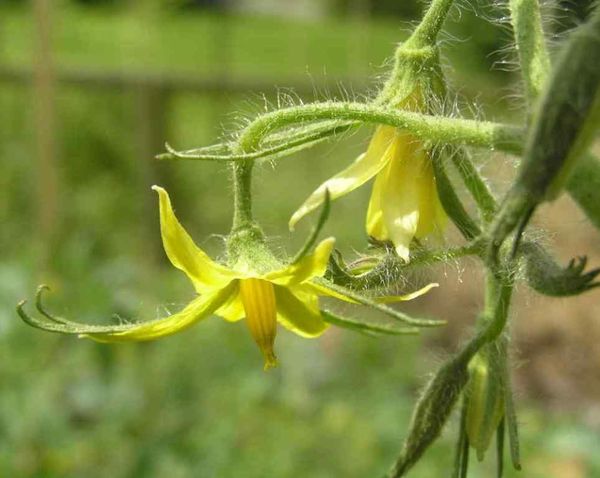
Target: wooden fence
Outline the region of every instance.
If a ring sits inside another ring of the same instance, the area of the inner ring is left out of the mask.
[[[157,175],[156,164],[152,159],[156,153],[162,150],[166,132],[168,105],[173,95],[189,92],[207,93],[219,96],[229,93],[256,93],[275,94],[278,86],[288,88],[303,98],[313,99],[317,90],[336,91],[339,84],[351,85],[358,91],[365,85],[362,46],[358,36],[350,39],[356,66],[354,73],[362,78],[336,78],[335,85],[332,81],[316,86],[312,78],[284,78],[234,77],[228,74],[229,66],[227,51],[228,41],[218,42],[221,70],[212,76],[198,77],[183,76],[175,74],[56,68],[52,54],[52,24],[57,12],[52,8],[52,0],[33,0],[32,5],[32,16],[35,22],[34,63],[32,67],[0,66],[0,83],[13,83],[31,89],[34,109],[35,142],[37,181],[37,228],[41,251],[40,264],[42,268],[48,265],[48,256],[53,249],[57,225],[61,216],[59,162],[60,154],[57,142],[57,127],[55,97],[57,89],[62,85],[69,85],[86,89],[101,89],[131,91],[136,97],[136,124],[133,140],[139,153],[139,176],[145,184],[153,183]],[[356,15],[366,16],[365,0],[354,0]],[[149,212],[145,217],[153,218],[154,214]],[[223,21],[223,28],[227,31],[227,22]]]

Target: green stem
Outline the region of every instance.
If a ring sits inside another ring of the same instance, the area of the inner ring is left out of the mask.
[[[541,15],[538,0],[510,0],[511,19],[527,96],[530,104],[541,95],[546,79],[550,75],[551,65],[544,37]],[[600,229],[600,162],[593,155],[588,155],[576,164],[566,186],[567,191],[583,210],[596,227]]]
[[[567,182],[566,188],[570,195],[584,212],[590,221],[600,230],[600,160],[592,154],[588,154],[579,160]]]
[[[476,241],[465,246],[451,249],[434,251],[426,250],[417,250],[409,263],[406,263],[393,254],[386,255],[372,270],[359,275],[354,275],[344,266],[334,261],[330,266],[330,278],[336,284],[356,290],[377,290],[387,287],[391,283],[398,283],[412,270],[442,262],[454,261],[467,256],[480,256],[482,252],[482,245]]]
[[[507,194],[490,230],[491,241],[489,255],[490,262],[495,263],[499,249],[506,237],[516,228],[520,232],[529,219],[533,210],[543,201],[552,200],[560,193],[570,173],[584,154],[592,141],[600,123],[600,45],[600,9],[596,9],[588,21],[573,33],[559,55],[547,88],[536,108],[535,120],[529,132],[526,146],[518,176]]]
[[[510,0],[509,5],[513,29],[527,97],[531,103],[541,94],[545,82],[550,72],[550,62],[542,26],[540,9],[538,0]]]
[[[486,301],[484,313],[490,319],[485,321],[485,325],[475,337],[455,355],[445,362],[426,386],[414,410],[407,438],[396,462],[388,474],[387,478],[399,478],[405,475],[420,458],[427,449],[439,436],[468,380],[468,365],[473,356],[486,344],[496,339],[502,332],[507,321],[508,311],[512,290],[512,282],[501,277],[489,275],[486,291]]]
[[[435,45],[438,34],[447,16],[450,9],[455,0],[433,0],[420,23],[411,36],[407,43],[416,48]]]
[[[496,200],[466,151],[463,149],[459,149],[452,156],[452,160],[462,179],[465,185],[471,194],[477,205],[485,222],[489,222],[493,219],[497,206]]]
[[[234,188],[234,210],[232,228],[232,232],[248,228],[254,224],[252,213],[252,204],[251,187],[252,171],[254,164],[254,160],[246,160],[232,163],[232,168]]]
[[[506,274],[488,271],[486,278],[485,299],[483,312],[480,318],[481,330],[462,350],[459,355],[470,360],[486,343],[490,343],[497,339],[502,333],[506,325],[514,286],[512,279]]]
[[[258,149],[263,138],[273,131],[286,126],[297,123],[332,119],[358,121],[376,124],[384,124],[408,130],[416,136],[423,139],[455,144],[463,144],[496,149],[512,153],[519,153],[522,149],[523,133],[522,128],[510,125],[428,115],[401,110],[391,110],[373,105],[357,103],[345,103],[327,102],[293,107],[264,114],[253,121],[242,133],[239,138],[239,144],[242,151],[246,153]]]

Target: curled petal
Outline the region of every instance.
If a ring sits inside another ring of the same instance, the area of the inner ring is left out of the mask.
[[[198,297],[191,302],[181,311],[165,318],[138,324],[131,324],[123,327],[123,329],[111,330],[104,332],[89,331],[79,335],[83,337],[87,337],[99,342],[111,342],[144,341],[152,340],[179,332],[208,317],[229,298],[234,287],[230,285],[221,290]]]
[[[173,265],[184,272],[190,278],[199,294],[208,290],[221,288],[237,276],[229,269],[215,262],[197,246],[175,216],[168,193],[158,185],[151,188],[159,194],[160,221],[161,233],[164,248],[167,255]]]
[[[25,301],[18,303],[17,312],[26,323],[34,327],[48,331],[69,334],[74,334],[101,342],[146,341],[173,334],[180,331],[209,316],[229,299],[236,286],[232,283],[221,289],[198,297],[189,303],[183,310],[168,317],[139,323],[132,323],[103,326],[78,323],[62,318],[56,318],[49,320],[47,312],[42,314],[43,319],[36,318],[26,313],[24,309]]]
[[[330,194],[332,200],[349,193],[364,184],[378,173],[386,164],[388,157],[387,150],[394,141],[396,129],[390,126],[379,126],[374,134],[367,151],[356,159],[349,167],[323,183],[315,190],[292,216],[289,223],[291,231],[300,219],[309,213],[320,207],[324,200],[326,189]]]
[[[261,278],[282,286],[294,286],[316,277],[320,277],[324,275],[327,268],[328,260],[335,243],[335,239],[331,237],[320,242],[316,247],[313,253],[305,255],[302,259],[281,269],[266,274]]]
[[[295,293],[284,287],[274,286],[277,305],[277,319],[288,329],[303,337],[310,338],[316,337],[320,335],[327,329],[328,325],[322,318],[318,305],[318,297],[300,292]]]

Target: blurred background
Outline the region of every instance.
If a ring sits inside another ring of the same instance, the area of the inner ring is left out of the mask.
[[[421,15],[423,4],[415,0],[78,0],[1,0],[0,17],[0,477],[356,477],[381,476],[397,455],[418,390],[431,372],[470,332],[481,301],[481,273],[473,260],[425,270],[417,280],[436,279],[442,287],[406,307],[411,312],[448,319],[449,327],[417,337],[375,339],[332,328],[319,340],[307,341],[280,330],[277,346],[281,367],[268,373],[245,327],[211,318],[184,333],[155,343],[106,345],[41,332],[22,325],[13,309],[19,300],[32,297],[38,283],[50,284],[49,306],[59,314],[80,321],[106,324],[121,318],[152,319],[177,309],[194,295],[186,278],[168,264],[160,245],[156,198],[149,186],[159,184],[168,188],[179,216],[199,245],[215,256],[223,255],[223,237],[230,227],[231,199],[227,166],[211,163],[154,161],[166,141],[180,149],[211,144],[255,114],[280,102],[366,97],[386,71],[386,59]],[[598,291],[570,300],[544,298],[520,287],[513,314],[515,371],[525,468],[522,477],[600,477],[600,337]],[[443,48],[447,74],[461,98],[464,114],[504,121],[523,121],[518,75],[511,72],[510,30],[496,20],[505,14],[490,2],[461,2],[448,21]],[[291,213],[318,184],[364,150],[371,130],[365,130],[259,169],[255,182],[257,215],[280,253],[292,255],[311,226],[308,219],[291,235],[285,226]],[[591,264],[600,264],[598,235],[566,196],[538,214],[536,233],[565,264],[571,256],[589,254]],[[370,191],[364,187],[336,204],[325,232],[339,237],[338,245],[348,258],[365,247],[362,216]],[[449,476],[456,430],[456,417],[411,476]],[[557,40],[584,17],[589,2],[569,2],[549,10],[548,32]],[[514,170],[514,158],[479,153],[475,158],[501,193]],[[492,476],[494,452],[482,464],[473,463],[473,476]]]

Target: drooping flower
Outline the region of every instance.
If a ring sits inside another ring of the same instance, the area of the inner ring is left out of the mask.
[[[429,153],[422,142],[408,132],[403,131],[391,126],[383,125],[377,127],[366,152],[358,157],[349,167],[326,181],[318,187],[292,216],[289,223],[291,229],[304,216],[319,207],[323,200],[323,192],[328,189],[333,199],[346,195],[375,177],[374,183],[366,219],[366,229],[369,236],[381,241],[391,241],[398,255],[405,260],[409,261],[409,247],[413,238],[421,238],[433,233],[440,233],[445,226],[446,216],[439,199]]]
[[[319,296],[329,296],[353,303],[358,302],[350,290],[346,295],[343,289],[319,280],[325,273],[329,257],[335,242],[333,238],[326,239],[319,243],[311,254],[306,254],[292,263],[284,266],[277,264],[276,258],[270,257],[268,263],[277,265],[266,272],[251,260],[240,258],[233,266],[229,267],[214,261],[197,246],[176,218],[167,192],[163,188],[153,186],[159,197],[160,221],[163,246],[172,265],[184,272],[191,281],[198,295],[180,311],[165,318],[144,322],[105,326],[85,325],[50,315],[41,305],[41,289],[38,295],[37,308],[47,320],[41,321],[26,314],[23,309],[24,301],[20,303],[17,309],[21,317],[29,324],[48,331],[75,334],[101,342],[147,341],[170,335],[183,330],[214,314],[234,323],[245,318],[249,331],[263,354],[265,362],[265,369],[275,366],[277,362],[274,350],[274,344],[278,322],[288,329],[303,337],[311,338],[320,336],[328,327],[319,308]],[[422,289],[407,295],[381,298],[382,302],[409,300],[424,293],[437,284],[431,284]],[[439,325],[432,322],[425,325]]]

